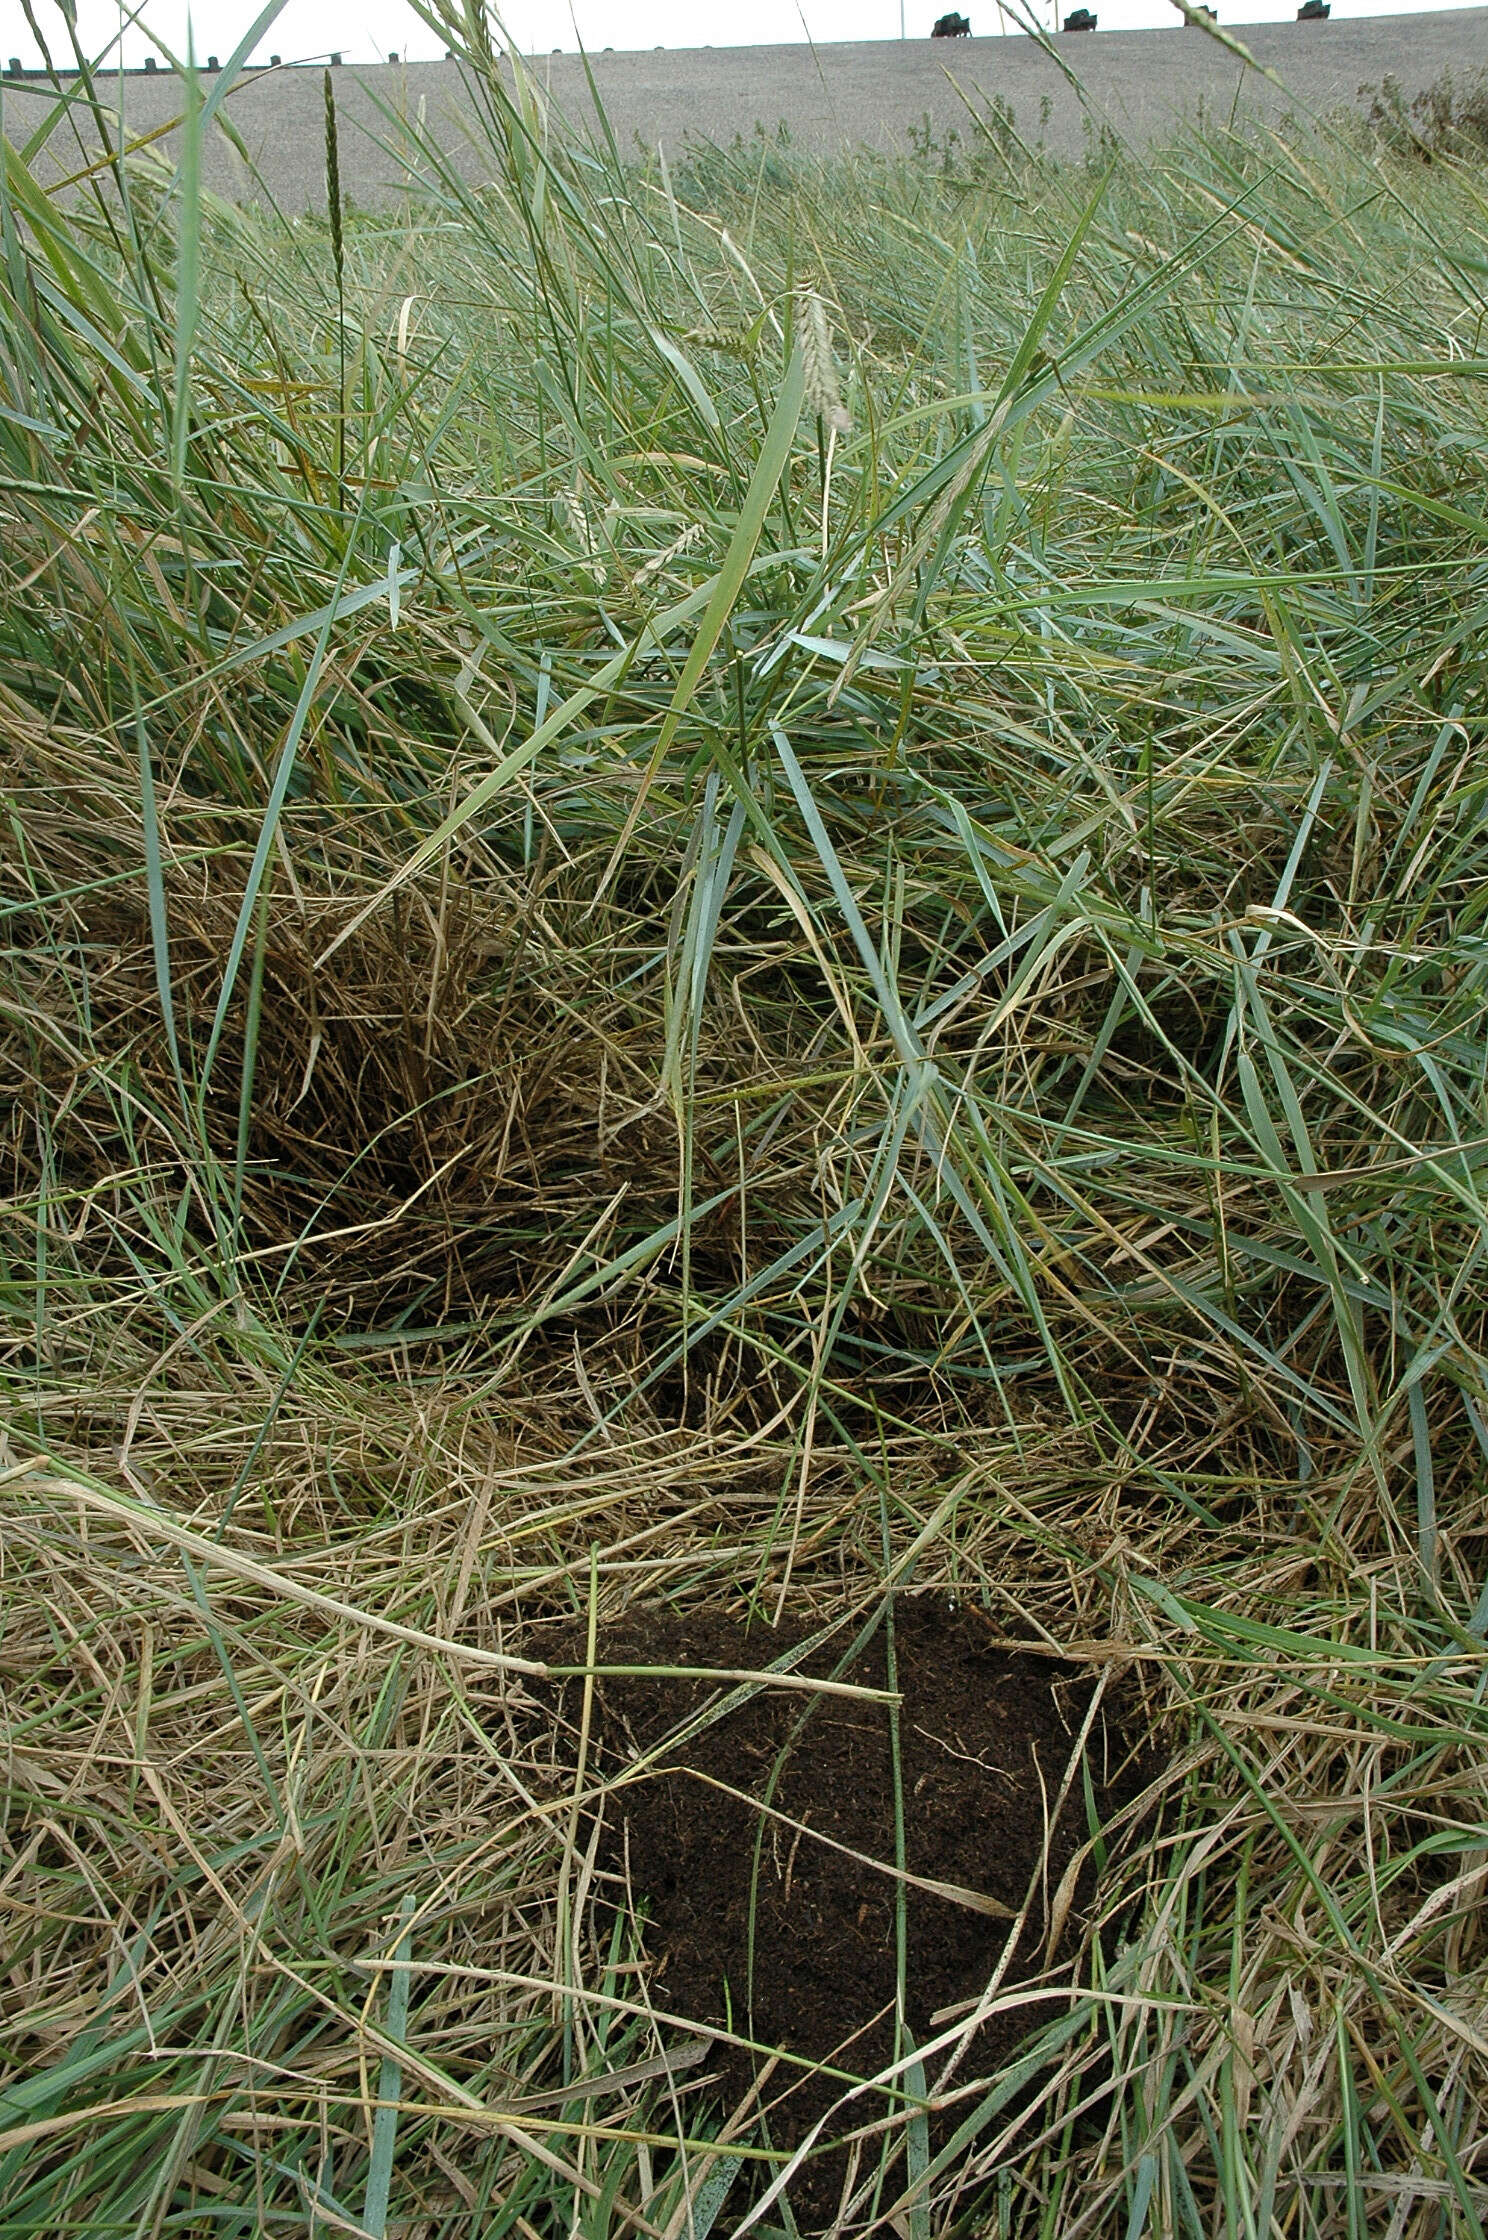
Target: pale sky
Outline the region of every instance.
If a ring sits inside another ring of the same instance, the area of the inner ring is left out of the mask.
[[[500,13],[513,41],[527,53],[574,52],[581,42],[592,50],[714,46],[891,39],[901,35],[901,0],[539,0],[509,0]],[[254,60],[321,60],[337,48],[348,65],[384,60],[394,51],[407,60],[437,60],[444,50],[404,0],[286,0],[280,15],[252,52]],[[261,11],[262,0],[175,0],[145,0],[141,16],[167,48],[184,53],[190,14],[199,58],[215,52],[224,62]],[[902,0],[908,36],[922,40],[941,9],[960,4],[977,35],[994,35],[1000,27],[996,0]],[[1165,25],[1178,29],[1178,16],[1166,0],[1094,0],[1101,31]],[[119,0],[76,0],[80,35],[91,53],[119,57]],[[29,66],[40,60],[19,0],[0,0],[0,63],[13,54]],[[1221,0],[1221,20],[1229,26],[1294,18],[1297,0]],[[1335,18],[1423,12],[1412,0],[1333,0]],[[33,0],[34,11],[58,57],[69,53],[57,0]],[[156,48],[146,29],[134,25],[122,33],[124,63],[136,66]],[[1078,0],[1026,0],[1038,20],[1051,27],[1056,4],[1063,12]]]

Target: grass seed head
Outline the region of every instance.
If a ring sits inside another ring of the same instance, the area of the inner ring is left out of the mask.
[[[799,327],[806,400],[830,430],[843,435],[851,432],[852,420],[843,403],[832,351],[831,335],[826,306],[821,296],[812,288],[799,291]]]
[[[344,271],[345,261],[342,196],[340,178],[337,114],[331,71],[324,71],[324,127],[326,191],[332,250],[339,296],[344,295]]]

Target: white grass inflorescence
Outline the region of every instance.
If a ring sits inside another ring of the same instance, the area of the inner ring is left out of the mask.
[[[803,288],[797,292],[798,325],[806,401],[830,431],[843,436],[851,431],[852,420],[843,402],[833,352],[829,317],[824,299],[815,289]]]

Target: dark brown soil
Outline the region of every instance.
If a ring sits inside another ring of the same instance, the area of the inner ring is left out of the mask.
[[[646,1919],[656,2004],[861,2078],[894,2058],[898,1881],[819,1839],[892,1866],[895,1859],[895,1789],[889,1709],[871,1702],[762,1689],[665,1755],[657,1771],[620,1789],[608,1802],[598,1861],[611,1876],[625,1875]],[[1049,1902],[1072,1855],[1090,1833],[1084,1780],[1077,1774],[1044,1856],[1047,1816],[1060,1792],[1096,1682],[1088,1670],[997,1649],[980,1614],[937,1600],[900,1598],[894,1609],[905,1864],[909,1874],[986,1895],[1016,1914],[1035,1891],[1009,1983],[1041,1964]],[[931,2038],[933,2014],[984,1990],[1007,1940],[1009,1920],[906,1886],[906,2019],[917,2046]],[[600,1636],[599,1663],[759,1669],[803,1637],[712,1613],[639,1612]],[[624,1677],[596,1684],[596,1749],[608,1773],[654,1748],[692,1714],[731,1693],[717,1682]],[[1120,1726],[1134,1717],[1130,1695],[1109,1688],[1088,1744],[1087,1764],[1100,1819],[1128,1800],[1151,1767]],[[765,2089],[771,2143],[791,2147],[846,2089],[840,2079],[780,2064]],[[820,2226],[836,2213],[846,2158],[841,2151],[812,2158],[791,2186],[791,2206],[804,2226]],[[1051,2010],[1034,2005],[997,2017],[979,2035],[969,2076],[985,2072]],[[842,1677],[876,1688],[888,1684],[883,1626]],[[754,2079],[751,2056],[719,2047],[711,2061],[733,2103]],[[885,2102],[860,2096],[840,2122],[854,2128],[885,2114]],[[798,1668],[828,1677],[848,1638]],[[568,1684],[564,1723],[576,1724],[578,1684]]]

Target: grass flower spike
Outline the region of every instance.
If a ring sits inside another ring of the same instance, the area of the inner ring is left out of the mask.
[[[816,290],[805,289],[798,296],[800,344],[807,401],[829,429],[842,436],[851,432],[852,420],[843,403],[834,361],[826,305]]]

